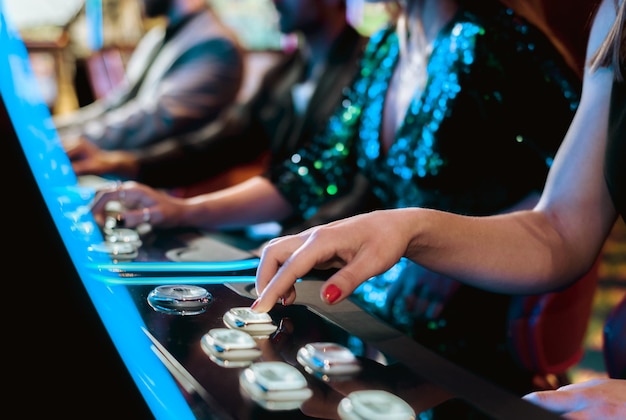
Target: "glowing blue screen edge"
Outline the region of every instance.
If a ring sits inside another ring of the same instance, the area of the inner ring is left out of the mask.
[[[75,185],[77,181],[68,159],[64,154],[49,111],[44,103],[31,67],[26,48],[18,32],[11,25],[4,12],[4,2],[0,0],[0,92],[40,192],[77,271],[115,346],[151,411],[158,419],[193,419],[194,415],[171,375],[153,351],[151,343],[143,331],[144,324],[126,288],[122,286],[114,286],[95,279],[93,271],[86,268],[88,263],[85,259],[86,244],[76,240],[70,221],[63,213],[59,203],[58,188]]]

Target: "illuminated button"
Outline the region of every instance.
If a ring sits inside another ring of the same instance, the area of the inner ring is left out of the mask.
[[[262,354],[255,340],[248,334],[240,330],[236,330],[227,328],[217,328],[209,330],[201,339],[201,347],[210,358],[219,365],[227,367],[241,367],[249,365]]]
[[[298,369],[284,362],[274,361],[270,362],[262,362],[254,363],[244,370],[240,376],[240,383],[241,387],[250,397],[254,401],[265,408],[272,410],[290,410],[299,408],[302,403],[313,395],[312,391],[308,388],[306,379]]]
[[[212,300],[212,295],[205,289],[201,287],[192,285],[163,285],[155,288],[148,295],[147,300],[151,307],[160,312],[179,315],[196,315],[204,312]]]
[[[416,414],[412,407],[402,399],[395,395],[386,391],[380,390],[362,390],[353,392],[341,400],[338,406],[338,411],[339,417],[343,420],[377,420],[382,418],[390,420],[411,420],[416,419]]]
[[[310,373],[320,373],[330,375],[345,375],[358,372],[360,368],[358,361],[352,352],[347,348],[341,345],[330,342],[317,342],[308,344],[299,349],[297,353],[297,361]]]
[[[105,214],[108,215],[115,215],[126,210],[126,207],[118,200],[110,200],[105,203]]]
[[[141,246],[142,242],[139,233],[135,230],[127,228],[114,228],[110,229],[107,229],[105,238],[107,242],[116,243],[129,243],[137,247]]]
[[[106,241],[98,244],[93,244],[88,247],[88,251],[93,252],[100,254],[106,254],[112,258],[118,260],[131,260],[137,257],[138,253],[137,248],[133,244],[124,242],[115,243]]]
[[[255,337],[266,337],[276,331],[277,326],[273,324],[272,318],[266,313],[255,313],[248,307],[236,307],[231,309],[224,315],[223,320],[224,324],[229,328],[241,330]]]

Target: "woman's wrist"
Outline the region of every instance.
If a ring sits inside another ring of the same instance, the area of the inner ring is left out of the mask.
[[[207,198],[199,196],[186,198],[176,198],[177,204],[177,217],[179,225],[185,225],[200,228],[210,229],[214,227],[216,218],[214,213],[215,213]]]
[[[398,210],[400,218],[397,230],[399,237],[403,239],[406,244],[405,258],[414,259],[419,255],[423,254],[429,243],[428,236],[428,232],[433,230],[437,231],[437,213],[433,210],[421,208],[407,208]]]
[[[139,170],[139,166],[137,158],[132,152],[124,151],[111,151],[109,160],[112,167],[112,172],[122,176],[128,179],[137,179],[138,174]]]

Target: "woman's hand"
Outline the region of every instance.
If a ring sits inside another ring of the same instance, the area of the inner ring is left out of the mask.
[[[263,250],[256,280],[256,286],[259,297],[251,307],[258,312],[268,312],[278,300],[285,305],[295,302],[295,292],[294,283],[313,269],[340,269],[326,281],[321,291],[322,300],[330,304],[337,303],[351,294],[357,286],[368,279],[389,269],[405,254],[410,240],[409,218],[404,217],[404,210],[393,210],[377,211],[352,217],[309,229],[299,234],[286,236],[272,240]]]
[[[107,216],[107,203],[114,201],[120,203],[121,207],[116,217],[124,222],[125,227],[133,228],[144,223],[148,223],[154,227],[171,227],[180,225],[183,218],[183,200],[172,196],[165,192],[159,191],[140,183],[130,181],[124,183],[120,183],[116,186],[99,190],[96,194],[92,207],[92,212],[97,223],[103,226]]]
[[[554,391],[546,391],[534,392],[523,397],[525,399],[546,409],[557,413],[569,419],[585,419],[594,420],[598,419],[609,420],[626,419],[626,380],[614,379],[594,379],[583,382],[564,386]]]

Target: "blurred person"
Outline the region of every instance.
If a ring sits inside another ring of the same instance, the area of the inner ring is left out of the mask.
[[[166,26],[157,25],[146,33],[139,42],[128,62],[125,82],[105,97],[69,113],[55,116],[54,121],[65,147],[74,159],[80,159],[80,151],[72,152],[81,142],[88,142],[106,150],[133,150],[153,144],[167,137],[194,129],[219,115],[222,110],[234,100],[241,86],[243,71],[243,54],[235,34],[223,24],[205,0],[142,0],[143,14],[149,18],[165,17]]]
[[[126,179],[137,180],[158,188],[172,188],[192,185],[214,177],[236,166],[256,161],[268,151],[270,161],[280,162],[312,138],[326,123],[341,99],[342,91],[353,80],[366,40],[346,21],[346,0],[274,0],[279,19],[279,28],[282,33],[298,35],[300,43],[295,50],[284,52],[284,57],[265,75],[253,97],[235,105],[222,117],[202,128],[187,135],[168,138],[155,146],[129,151],[107,151],[89,143],[70,151],[70,157],[80,154],[80,158],[72,163],[77,174],[116,175]]]
[[[192,226],[207,229],[223,229],[279,220],[288,230],[378,208],[402,208],[413,206],[451,211],[462,214],[485,215],[533,205],[543,186],[550,162],[573,117],[579,98],[580,80],[543,33],[497,1],[416,0],[399,4],[397,19],[370,38],[357,75],[323,132],[280,164],[272,165],[269,172],[227,189],[182,200],[133,181],[123,184],[124,204],[129,208],[121,214],[129,228],[138,225],[148,217],[154,227]],[[362,305],[442,355],[497,382],[520,395],[533,389],[533,373],[518,366],[507,349],[506,322],[510,295],[491,293],[450,280],[442,292],[430,296],[438,311],[415,313],[395,311],[389,317],[361,293]],[[411,281],[414,294],[433,286],[431,273],[405,259],[398,264],[398,258],[369,282],[376,289],[374,295],[385,296],[390,283]],[[94,216],[101,222],[106,202],[120,198],[120,189],[99,190],[93,206]],[[354,188],[364,193],[355,199]]]
[[[595,15],[589,39],[581,102],[551,168],[540,200],[533,209],[517,211],[502,215],[478,217],[416,207],[377,211],[316,227],[302,233],[273,240],[263,251],[256,282],[259,298],[252,305],[255,311],[266,312],[279,301],[290,305],[296,298],[293,284],[313,268],[336,269],[320,289],[321,299],[328,304],[336,304],[349,296],[358,285],[394,265],[400,258],[405,257],[431,270],[493,292],[512,294],[542,293],[562,289],[586,272],[596,259],[617,219],[626,216],[626,86],[624,79],[626,56],[625,1],[603,0]],[[531,393],[523,398],[570,419],[626,419],[626,376],[590,380],[552,390]],[[623,339],[624,331],[613,331],[617,339]]]

